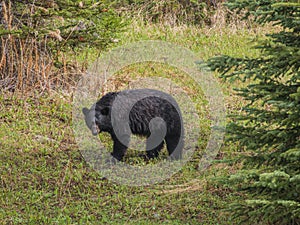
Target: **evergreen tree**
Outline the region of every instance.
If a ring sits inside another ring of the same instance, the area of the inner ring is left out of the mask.
[[[232,115],[232,121],[228,126],[229,141],[236,142],[247,152],[243,158],[243,170],[225,179],[227,183],[246,194],[246,200],[242,202],[237,202],[229,206],[235,217],[239,218],[242,222],[268,224],[300,224],[300,69],[300,3],[271,0],[248,1],[242,0],[233,0],[226,2],[229,9],[243,12],[246,20],[251,15],[259,24],[270,23],[274,26],[280,25],[282,29],[269,35],[255,47],[261,50],[260,56],[256,58],[237,58],[226,56],[215,57],[209,60],[208,64],[214,70],[219,72],[224,79],[240,79],[248,84],[245,88],[238,88],[236,93],[248,102],[240,115]]]
[[[51,0],[47,1],[37,0],[16,1],[4,0],[0,2],[0,51],[2,56],[0,64],[0,88],[3,86],[11,86],[10,90],[23,89],[27,86],[54,86],[53,81],[63,82],[68,79],[61,79],[60,75],[63,71],[59,71],[57,76],[53,73],[54,69],[53,65],[57,68],[67,67],[66,64],[70,62],[67,58],[85,48],[92,47],[94,51],[103,51],[110,45],[115,42],[116,38],[125,25],[122,20],[114,10],[109,7],[109,4],[104,1],[87,0],[83,1],[77,0]],[[5,85],[1,85],[2,78],[4,81]]]
[[[37,0],[29,0],[25,1],[3,1],[2,4],[6,9],[11,7],[11,11],[6,13],[2,13],[3,17],[8,16],[8,14],[12,14],[8,21],[3,20],[0,31],[0,36],[7,34],[17,34],[23,37],[30,35],[32,37],[41,39],[48,38],[52,38],[57,41],[56,46],[61,50],[68,48],[92,46],[104,49],[116,37],[117,33],[121,30],[122,24],[121,18],[111,9],[110,9],[108,4],[103,1],[85,0],[87,1],[74,0],[70,1],[56,0],[45,1]]]

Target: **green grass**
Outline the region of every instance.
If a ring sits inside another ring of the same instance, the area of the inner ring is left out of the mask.
[[[212,176],[212,171],[201,173],[192,163],[188,165],[180,172],[162,184],[145,187],[130,187],[117,185],[104,179],[96,172],[89,168],[80,154],[73,139],[72,131],[70,126],[71,118],[71,105],[67,101],[51,96],[35,99],[27,98],[26,100],[1,95],[1,102],[1,115],[0,135],[1,139],[0,164],[1,168],[0,172],[1,178],[0,202],[1,206],[0,217],[3,223],[41,224],[46,223],[70,224],[79,223],[109,223],[118,224],[123,223],[132,224],[136,223],[145,224],[153,223],[174,224],[181,224],[187,222],[196,225],[199,221],[208,224],[215,224],[227,221],[226,217],[221,210],[224,204],[238,197],[235,194],[209,183],[207,178]]]
[[[225,164],[215,163],[205,171],[200,171],[197,166],[210,131],[210,123],[206,107],[207,103],[199,87],[195,86],[191,80],[181,72],[173,68],[160,65],[152,65],[153,70],[149,70],[149,64],[128,66],[119,72],[110,83],[115,85],[109,88],[121,89],[140,77],[160,76],[170,79],[178,85],[182,86],[196,105],[203,131],[200,137],[201,145],[191,161],[178,173],[162,183],[145,187],[132,187],[119,185],[102,178],[100,174],[90,168],[81,155],[73,136],[71,124],[72,109],[71,98],[56,94],[42,97],[14,96],[4,92],[0,96],[0,221],[4,224],[230,224],[234,223],[226,213],[224,209],[228,204],[241,198],[238,193],[234,193],[229,189],[213,182],[214,178],[231,173],[239,168]],[[168,41],[188,48],[196,52],[200,58],[205,59],[220,54],[227,54],[237,56],[255,56],[259,52],[249,47],[249,41],[257,36],[255,32],[244,30],[217,30],[201,29],[194,27],[178,27],[170,28],[157,25],[145,25],[136,21],[120,39],[119,45],[140,40],[158,39]],[[238,110],[242,104],[233,94],[229,84],[222,83],[222,87],[226,96],[226,104],[230,110]],[[220,150],[217,160],[228,158],[235,154],[236,147],[226,145]],[[91,51],[91,58],[95,57]]]

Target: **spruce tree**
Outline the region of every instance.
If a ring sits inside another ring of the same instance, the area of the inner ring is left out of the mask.
[[[208,63],[212,69],[219,72],[222,78],[229,80],[240,79],[246,83],[246,87],[237,89],[237,94],[243,98],[247,103],[243,108],[242,113],[232,115],[232,119],[227,128],[228,140],[239,144],[244,151],[243,164],[243,169],[237,173],[225,179],[228,184],[245,194],[246,198],[243,202],[235,202],[229,206],[234,216],[239,218],[242,223],[269,224],[300,224],[300,69],[300,5],[299,1],[292,2],[269,0],[248,1],[242,0],[232,0],[227,2],[227,6],[232,10],[236,10],[244,13],[244,19],[254,17],[256,22],[262,24],[269,23],[274,26],[280,26],[280,30],[267,35],[265,39],[255,45],[261,52],[260,56],[255,58],[238,58],[227,56],[221,56],[210,59]]]
[[[122,31],[125,25],[122,18],[104,1],[84,0],[51,0],[47,1],[37,0],[16,1],[6,0],[2,0],[0,4],[0,89],[5,89],[13,91],[30,89],[32,87],[39,87],[44,90],[68,84],[74,85],[77,78],[76,74],[85,70],[83,65],[82,69],[74,70],[72,68],[78,65],[75,60],[85,57],[82,52],[88,48],[92,48],[92,52],[100,53],[116,42],[117,38]],[[75,55],[79,56],[75,59],[71,58]],[[74,77],[68,76],[74,73]],[[72,73],[67,73],[69,69]]]

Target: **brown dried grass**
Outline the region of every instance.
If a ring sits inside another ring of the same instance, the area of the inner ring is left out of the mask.
[[[6,31],[6,34],[0,36],[0,91],[6,91],[26,93],[27,92],[35,92],[40,93],[49,92],[57,87],[70,88],[74,86],[76,82],[71,75],[72,70],[74,75],[80,73],[77,68],[77,65],[70,66],[66,61],[65,57],[62,52],[60,55],[62,64],[58,69],[54,65],[54,60],[48,47],[48,44],[51,37],[38,38],[31,34],[26,34],[20,31],[20,24],[17,23],[12,12],[13,11],[11,2],[2,1],[0,10],[0,23]]]

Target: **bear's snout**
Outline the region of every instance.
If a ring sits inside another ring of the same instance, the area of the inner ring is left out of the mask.
[[[93,125],[91,130],[93,135],[95,136],[99,134],[101,132],[97,125],[95,124]]]

